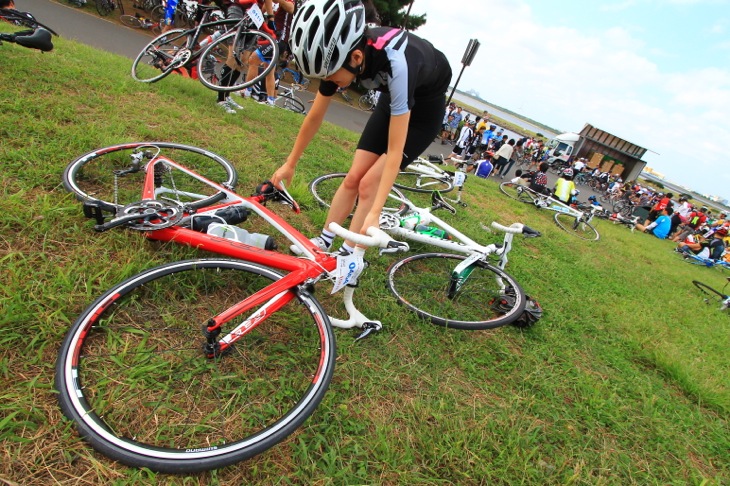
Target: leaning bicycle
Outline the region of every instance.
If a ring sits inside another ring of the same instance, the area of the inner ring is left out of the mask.
[[[358,276],[348,270],[363,267],[362,253],[346,256],[325,253],[265,205],[269,202],[284,202],[297,212],[298,206],[288,193],[264,182],[250,198],[232,192],[238,176],[229,161],[205,149],[166,142],[135,142],[97,149],[81,156],[69,164],[63,174],[64,186],[84,202],[84,214],[94,220],[97,232],[123,228],[137,231],[152,240],[178,243],[221,256],[175,262],[152,268],[113,286],[84,310],[68,331],[59,351],[54,382],[63,414],[74,422],[81,436],[98,451],[124,464],[169,473],[193,473],[230,465],[263,452],[288,437],[314,412],[328,388],[335,367],[336,349],[332,326],[361,329],[360,338],[381,328],[381,323],[364,316],[352,302]],[[332,281],[342,292],[348,319],[331,319],[311,292],[319,282]],[[257,217],[302,251],[299,258],[273,251],[270,237],[248,233],[239,224]],[[360,244],[401,252],[409,247],[373,227],[365,237],[333,225],[331,230]]]

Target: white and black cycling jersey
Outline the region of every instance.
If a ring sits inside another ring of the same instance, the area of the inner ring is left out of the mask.
[[[445,56],[429,42],[404,30],[388,27],[369,28],[366,34],[366,38],[364,70],[357,79],[363,88],[375,90],[390,94],[390,115],[399,115],[409,112],[416,102],[429,101],[443,97],[451,80],[451,69]],[[334,82],[324,81],[320,85],[319,93],[326,96],[334,95],[338,87]]]

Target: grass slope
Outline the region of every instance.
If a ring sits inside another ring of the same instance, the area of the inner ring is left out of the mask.
[[[483,242],[498,238],[481,230],[480,223],[521,221],[542,231],[544,238],[517,242],[508,268],[542,305],[546,314],[536,327],[525,332],[510,327],[488,332],[450,331],[422,322],[398,306],[385,287],[384,272],[391,259],[370,254],[371,265],[361,282],[358,303],[364,312],[384,319],[385,331],[356,344],[352,333],[336,330],[340,358],[329,394],[312,418],[292,437],[261,456],[226,469],[184,478],[126,468],[96,453],[78,438],[58,409],[52,383],[56,353],[68,325],[97,296],[114,283],[154,265],[198,255],[194,250],[152,243],[130,231],[95,234],[82,216],[80,204],[64,191],[59,178],[65,165],[78,155],[98,147],[133,140],[168,140],[205,147],[235,162],[240,174],[239,191],[248,193],[284,160],[302,117],[252,104],[236,116],[225,116],[214,104],[215,95],[195,82],[174,76],[154,85],[135,84],[128,75],[130,61],[58,38],[54,52],[44,55],[7,44],[0,47],[0,113],[0,188],[4,202],[0,214],[0,444],[0,482],[11,484],[579,484],[727,484],[730,480],[728,417],[730,398],[727,317],[702,304],[690,281],[697,278],[720,289],[725,278],[713,270],[689,266],[676,260],[668,243],[601,222],[601,242],[589,245],[557,229],[551,214],[518,204],[501,195],[495,182],[469,178],[465,198],[470,206],[448,221]],[[303,159],[292,192],[311,210],[287,218],[306,232],[314,232],[324,220],[305,188],[316,174],[346,169],[357,135],[327,124]],[[318,294],[333,313],[337,299],[325,298],[330,289],[320,288]]]

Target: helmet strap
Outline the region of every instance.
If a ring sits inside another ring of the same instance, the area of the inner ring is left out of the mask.
[[[342,67],[343,68],[356,76],[358,76],[362,73],[363,69],[363,65],[362,63],[357,66],[352,66],[348,63],[344,63]]]

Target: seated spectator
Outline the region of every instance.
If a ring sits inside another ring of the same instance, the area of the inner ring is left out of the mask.
[[[680,225],[672,236],[672,240],[676,242],[683,241],[686,239],[689,234],[692,234],[698,230],[706,222],[707,218],[706,214],[707,210],[707,206],[702,206],[699,211],[692,211],[688,216],[685,224]]]
[[[523,186],[527,186],[530,181],[530,174],[523,174],[523,172],[520,168],[515,171],[515,177],[508,182],[519,185]]]
[[[540,163],[538,171],[534,175],[530,184],[529,188],[537,193],[542,194],[550,195],[550,191],[547,187],[548,182],[547,175],[547,171],[550,165],[546,162]]]
[[[569,205],[576,193],[576,188],[573,179],[573,169],[569,168],[562,171],[561,175],[556,182],[553,191],[553,197]]]
[[[492,163],[489,157],[487,152],[484,152],[481,159],[475,163],[476,169],[476,175],[481,178],[488,178],[492,172],[494,168]],[[471,170],[473,166],[467,167],[467,173]]]
[[[661,215],[657,217],[655,221],[648,225],[636,224],[635,229],[646,233],[650,233],[660,239],[665,239],[669,235],[669,231],[671,227],[671,216],[673,212],[672,208],[669,206],[665,206],[661,211]]]
[[[701,238],[703,237],[696,238],[694,242],[680,242],[675,251],[686,253],[692,253],[700,257],[707,258],[714,260],[720,260],[726,248],[725,243],[723,239],[728,235],[728,230],[724,227],[715,231],[709,239]]]

